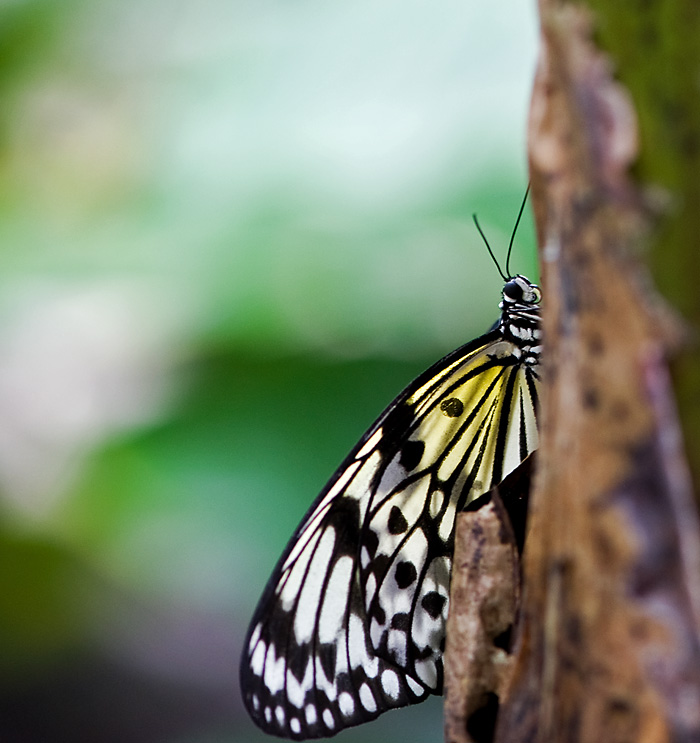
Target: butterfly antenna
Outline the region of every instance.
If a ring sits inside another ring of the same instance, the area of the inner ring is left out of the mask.
[[[499,273],[503,280],[507,282],[508,278],[503,272],[491,248],[485,235],[478,222],[476,214],[473,214],[473,220],[479,233],[481,236],[494,263],[496,266]]]
[[[506,272],[509,278],[511,276],[509,268],[509,263],[512,249],[516,233],[526,204],[529,193],[530,184],[529,182],[514,226],[509,244],[506,261]]]

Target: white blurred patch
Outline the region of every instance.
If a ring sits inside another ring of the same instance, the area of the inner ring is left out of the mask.
[[[171,390],[169,372],[173,359],[175,319],[172,306],[160,288],[148,282],[106,281],[80,285],[48,281],[35,281],[4,288],[0,307],[0,495],[28,516],[39,517],[47,515],[80,471],[86,455],[116,433],[153,421],[161,412]]]

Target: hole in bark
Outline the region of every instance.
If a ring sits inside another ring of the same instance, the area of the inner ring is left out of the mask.
[[[469,717],[466,724],[467,731],[475,743],[490,743],[493,739],[499,706],[499,698],[495,693],[490,692],[484,696],[484,701],[483,705],[474,711]]]
[[[593,356],[598,356],[603,354],[604,350],[604,343],[600,335],[592,334],[588,339],[588,347],[589,353]]]
[[[583,391],[583,404],[585,408],[592,409],[596,409],[599,405],[599,396],[597,390],[592,388],[588,388]]]
[[[507,652],[510,652],[511,648],[512,634],[512,624],[506,630],[494,637],[492,641],[494,646],[502,649]]]

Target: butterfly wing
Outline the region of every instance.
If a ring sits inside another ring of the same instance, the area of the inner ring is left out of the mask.
[[[445,356],[404,390],[361,439],[306,514],[274,571],[253,618],[241,663],[241,684],[247,709],[260,728],[279,736],[302,739],[333,735],[343,728],[373,719],[384,711],[416,702],[442,690],[442,657],[449,592],[455,513],[504,478],[536,447],[537,367],[523,363],[517,346],[495,330]]]

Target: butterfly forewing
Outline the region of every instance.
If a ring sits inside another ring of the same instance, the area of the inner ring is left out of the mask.
[[[537,366],[516,341],[506,340],[501,326],[444,358],[412,383],[377,420],[347,458],[305,516],[274,571],[252,621],[241,665],[241,682],[246,706],[258,725],[271,734],[299,739],[331,736],[343,728],[372,719],[385,710],[410,704],[442,690],[442,655],[449,596],[452,545],[456,512],[497,484],[536,448]]]

